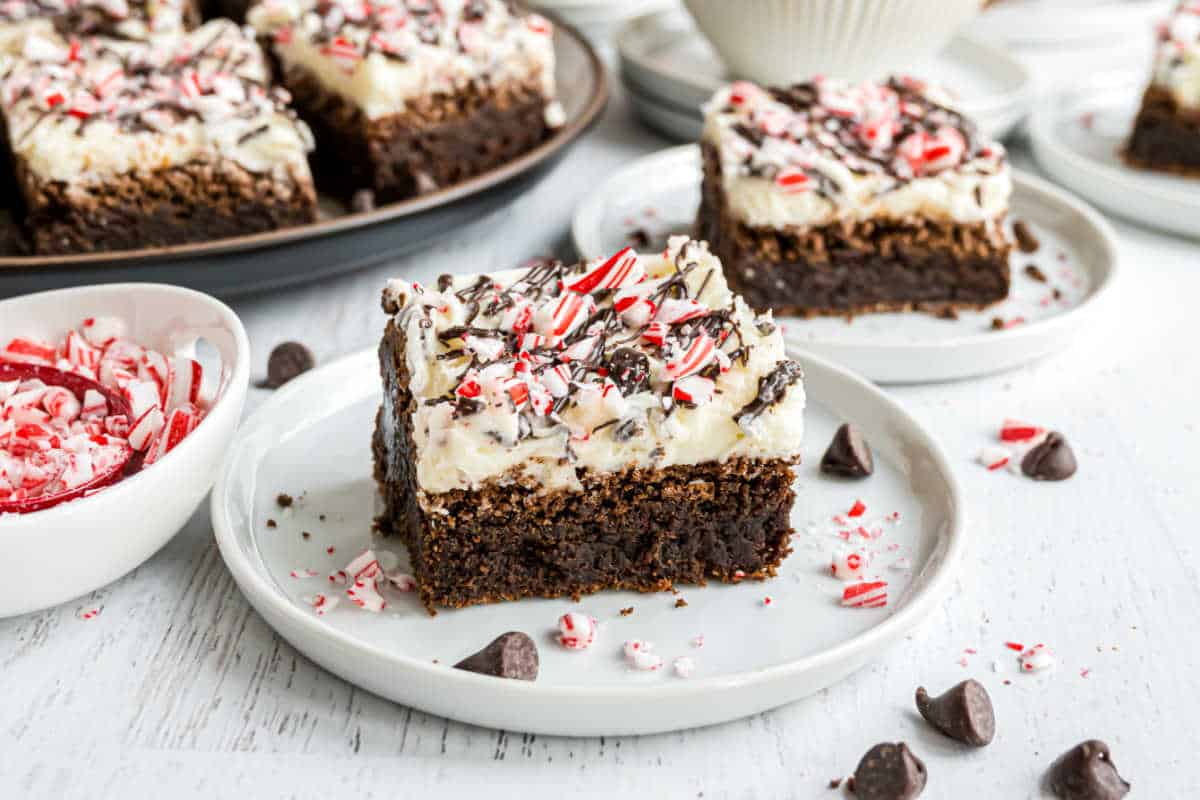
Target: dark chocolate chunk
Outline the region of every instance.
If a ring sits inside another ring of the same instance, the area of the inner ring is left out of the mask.
[[[896,743],[880,743],[869,750],[860,761],[853,776],[854,784],[853,793],[860,800],[910,800],[919,796],[925,787],[927,775],[924,763],[910,751],[904,742]]]
[[[1032,253],[1037,251],[1040,247],[1040,242],[1023,220],[1017,220],[1013,225],[1013,233],[1019,250],[1023,253]]]
[[[623,617],[630,616],[634,611],[634,607],[627,607],[619,610],[619,615]]]
[[[857,478],[870,476],[873,472],[873,456],[868,444],[857,427],[849,423],[845,423],[838,428],[820,463],[820,470],[825,473],[844,477]]]
[[[284,493],[277,494],[276,503],[280,508],[288,508],[292,506],[294,502],[294,498],[291,495]]]
[[[930,697],[924,687],[919,687],[916,692],[916,703],[918,711],[930,724],[949,737],[976,747],[984,747],[993,740],[995,732],[995,718],[991,699],[983,685],[969,678],[937,697]]]
[[[990,327],[993,330],[1004,330],[1006,326],[1003,319],[999,317],[995,317],[991,320]]]
[[[1023,474],[1035,480],[1054,481],[1064,480],[1074,475],[1077,469],[1077,463],[1072,450],[1065,438],[1059,432],[1050,432],[1041,442],[1030,450],[1022,460],[1021,467]]]
[[[1047,781],[1050,791],[1063,800],[1116,800],[1125,796],[1130,791],[1130,784],[1121,778],[1112,762],[1108,746],[1100,740],[1088,740],[1067,751],[1054,762],[1047,773]]]
[[[1048,276],[1035,264],[1027,264],[1024,270],[1025,274],[1030,278],[1036,281],[1043,283],[1048,282]]]
[[[519,632],[507,632],[497,638],[481,650],[457,663],[455,668],[496,677],[530,681],[536,680],[538,674],[539,660],[536,645],[527,634]]]
[[[376,208],[375,195],[371,189],[359,189],[352,194],[351,201],[351,210],[356,213],[363,213],[372,211]]]
[[[783,396],[788,388],[802,377],[803,373],[800,363],[793,361],[782,361],[771,372],[759,379],[757,397],[744,406],[734,417],[734,421],[741,424],[742,420],[752,421],[778,402]]]
[[[628,240],[635,249],[642,250],[647,249],[651,241],[650,235],[643,228],[636,228],[629,233]]]
[[[610,357],[608,368],[609,376],[620,390],[622,395],[626,397],[644,390],[648,386],[649,378],[649,362],[646,355],[632,348],[622,347],[615,350]]]
[[[276,389],[282,386],[292,379],[309,370],[314,366],[314,359],[312,353],[304,345],[297,342],[284,342],[273,349],[268,360],[267,379],[259,384],[260,388]]]
[[[276,520],[269,518],[266,523],[267,528],[272,529],[276,528],[277,524]]]

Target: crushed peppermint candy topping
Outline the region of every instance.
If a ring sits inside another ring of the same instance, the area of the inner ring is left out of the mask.
[[[860,551],[852,551],[848,552],[841,552],[834,555],[831,566],[831,575],[844,581],[861,580],[869,564],[869,559],[867,553]]]
[[[319,616],[323,616],[334,609],[339,604],[339,599],[334,596],[318,593],[307,598],[306,601],[313,609],[315,614]]]
[[[982,448],[977,456],[978,463],[985,467],[990,471],[997,471],[1009,465],[1012,460],[1012,452],[1007,448],[995,445],[989,445]]]
[[[563,647],[573,650],[582,650],[590,648],[595,641],[598,631],[599,620],[586,614],[574,612],[570,612],[561,616],[558,621],[559,635],[558,640]]]
[[[96,491],[155,463],[175,448],[202,422],[209,401],[201,396],[203,369],[198,362],[185,356],[167,356],[127,340],[124,322],[115,318],[90,318],[66,333],[58,344],[18,336],[0,348],[0,514],[37,511]]]
[[[8,0],[0,4],[0,22],[8,24],[30,20],[52,18],[73,30],[85,27],[91,32],[119,39],[138,40],[157,35],[181,33],[184,29],[188,4],[181,0],[51,0]]]
[[[882,195],[912,181],[960,168],[983,176],[998,173],[1005,164],[1004,148],[978,133],[973,123],[949,105],[942,92],[912,77],[899,76],[880,83],[851,84],[823,77],[784,88],[765,88],[740,80],[718,94],[709,112],[715,112],[721,131],[722,166],[728,175],[766,178],[783,194],[817,193],[834,202],[850,192],[842,172],[882,177],[877,193]],[[840,171],[824,166],[830,162],[845,165]]]
[[[841,604],[846,607],[859,608],[877,608],[886,606],[888,601],[887,590],[888,583],[884,581],[869,581],[856,583],[848,586],[843,590]]]
[[[652,643],[640,640],[631,640],[624,643],[623,651],[626,664],[633,669],[640,671],[657,671],[661,669],[664,663],[662,657],[651,652],[654,647]]]
[[[1033,672],[1048,669],[1054,666],[1058,662],[1052,651],[1044,644],[1039,643],[1023,651],[1018,658],[1022,672]]]

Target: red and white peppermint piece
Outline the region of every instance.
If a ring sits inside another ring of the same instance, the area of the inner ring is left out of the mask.
[[[76,613],[77,618],[84,621],[89,621],[98,617],[102,613],[103,607],[89,607],[78,609]]]
[[[198,405],[200,401],[200,394],[203,376],[202,364],[190,358],[177,356],[171,359],[168,380],[166,409],[173,409],[188,405]]]
[[[1034,672],[1052,668],[1058,662],[1053,653],[1045,644],[1040,643],[1023,651],[1019,657],[1021,672]]]
[[[65,357],[72,366],[84,368],[88,373],[95,375],[98,371],[102,355],[100,348],[93,346],[80,334],[69,330],[64,344],[63,353]]]
[[[320,49],[321,54],[329,58],[340,68],[346,72],[352,73],[362,57],[357,45],[343,36],[337,36]]]
[[[558,364],[541,372],[539,376],[541,384],[545,387],[552,397],[557,398],[565,397],[569,391],[572,375],[570,367],[565,364]]]
[[[339,601],[338,597],[326,595],[321,593],[318,593],[306,599],[313,608],[315,613],[319,616],[323,616],[334,609],[338,605]]]
[[[171,410],[162,429],[148,451],[145,461],[147,465],[154,463],[179,445],[187,435],[191,433],[200,422],[200,414],[191,404]]]
[[[561,296],[540,307],[535,314],[535,324],[539,333],[553,337],[561,337],[566,336],[582,324],[592,312],[595,306],[590,296],[565,291]]]
[[[144,380],[135,380],[128,383],[124,390],[125,399],[129,402],[131,411],[135,419],[139,418],[146,412],[152,409],[160,409],[162,398],[159,385],[152,381]]]
[[[654,644],[640,640],[631,640],[624,643],[623,652],[626,664],[633,669],[641,671],[657,671],[663,667],[663,658],[651,652]]]
[[[855,551],[834,554],[831,565],[831,572],[833,576],[844,581],[860,580],[869,564],[869,560],[866,553]]]
[[[886,606],[888,598],[887,593],[887,581],[871,581],[853,584],[844,588],[841,602],[842,606],[854,608],[878,608]]]
[[[661,322],[672,325],[707,315],[709,311],[707,306],[692,299],[667,298],[662,303],[654,318],[656,322]]]
[[[1012,453],[1006,448],[993,445],[983,447],[977,456],[977,461],[991,471],[1000,470],[1009,464],[1012,458]]]
[[[532,303],[526,300],[520,300],[505,309],[501,316],[500,326],[505,330],[519,334],[524,334],[531,329],[533,322],[534,307]]]
[[[666,322],[651,322],[641,334],[641,338],[650,343],[662,347],[665,343],[666,337],[669,332],[669,328]]]
[[[294,579],[308,579],[316,577],[321,573],[309,568],[297,568],[290,571],[289,576]]]
[[[673,398],[677,401],[694,405],[703,405],[711,401],[715,392],[715,384],[713,380],[699,375],[692,375],[675,382],[672,391]]]
[[[847,517],[854,518],[860,517],[866,512],[866,506],[860,499],[856,499],[855,503],[847,513]]]
[[[64,388],[56,386],[52,386],[45,389],[41,400],[43,407],[50,416],[58,421],[66,423],[73,422],[81,413],[81,403],[74,393]]]
[[[645,272],[635,251],[630,247],[626,247],[583,274],[566,282],[565,289],[584,294],[602,290],[618,289],[639,283],[645,277]]]
[[[520,333],[517,338],[517,347],[518,351],[527,351],[546,346],[547,342],[547,338],[535,333]]]
[[[11,340],[0,354],[0,362],[44,365],[49,366],[55,363],[58,355],[57,350],[53,345],[30,339],[17,337]]]
[[[668,379],[675,381],[697,373],[704,369],[713,358],[716,350],[716,342],[705,333],[701,333],[693,339],[685,352],[681,355],[666,362],[665,371]]]
[[[525,18],[525,22],[528,29],[537,34],[548,36],[553,33],[553,26],[546,18],[538,14],[528,14]]]
[[[580,339],[564,349],[561,354],[561,358],[566,361],[586,361],[593,355],[599,340],[599,336],[588,336]]]
[[[622,322],[628,327],[634,329],[641,329],[650,324],[656,312],[657,308],[653,302],[644,298],[635,298],[626,303],[623,308],[618,310]]]
[[[148,448],[154,439],[162,429],[165,423],[165,418],[160,410],[155,406],[146,410],[134,423],[129,430],[128,439],[130,446],[137,451],[142,451]]]
[[[808,191],[812,188],[810,178],[802,169],[789,168],[781,171],[775,178],[775,184],[784,194],[798,194]]]
[[[758,86],[747,81],[743,81],[739,80],[732,83],[729,88],[729,102],[736,107],[743,107],[750,103],[761,95],[761,91]]]
[[[497,360],[503,353],[505,349],[504,339],[492,336],[483,336],[468,334],[463,337],[465,351],[477,356],[480,362],[487,363]]]
[[[571,612],[561,616],[558,621],[559,635],[559,642],[565,648],[575,650],[583,650],[591,647],[595,641],[598,631],[598,622],[595,618],[583,613]]]
[[[999,437],[1001,441],[1013,443],[1030,443],[1045,434],[1045,429],[1032,424],[1011,419],[1005,419],[1001,427]]]

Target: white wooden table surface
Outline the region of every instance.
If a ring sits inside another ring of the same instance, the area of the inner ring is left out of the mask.
[[[1006,375],[955,384],[896,388],[893,393],[936,432],[957,462],[970,500],[970,552],[953,596],[909,641],[851,678],[811,698],[768,713],[713,728],[640,738],[558,739],[480,729],[432,717],[376,698],[315,667],[273,633],[243,599],[217,553],[205,507],[163,551],[123,580],[77,603],[0,623],[0,798],[199,797],[436,797],[457,795],[644,797],[839,797],[826,783],[851,772],[864,750],[880,740],[906,740],[930,767],[929,798],[1038,798],[1037,777],[1057,753],[1087,737],[1105,738],[1139,798],[1196,797],[1195,745],[1200,736],[1200,607],[1197,502],[1200,497],[1200,357],[1193,311],[1200,293],[1200,246],[1117,222],[1125,271],[1114,313],[1067,352]],[[260,373],[271,346],[289,338],[309,343],[322,363],[376,343],[383,320],[376,301],[384,279],[399,274],[426,281],[443,272],[506,268],[533,254],[569,252],[567,233],[573,202],[629,158],[668,145],[633,121],[618,92],[601,124],[541,185],[508,208],[405,260],[314,286],[234,301],[249,331]],[[1081,460],[1077,477],[1047,486],[975,466],[973,457],[1006,415],[1026,418],[1065,431]],[[918,683],[939,690],[971,675],[988,685],[997,706],[999,736],[988,749],[969,752],[929,730],[913,711],[912,694]],[[1049,674],[1017,676],[1005,640],[1047,642],[1061,661]],[[101,617],[83,622],[75,613],[83,605],[103,605]],[[251,408],[267,394],[253,389]],[[1009,671],[991,671],[998,658]]]

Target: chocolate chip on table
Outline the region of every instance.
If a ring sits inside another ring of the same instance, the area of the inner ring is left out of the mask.
[[[1025,274],[1030,278],[1036,281],[1043,283],[1048,282],[1048,276],[1035,264],[1030,263],[1024,269]]]
[[[538,676],[539,659],[536,645],[527,634],[519,632],[507,632],[497,638],[481,650],[457,663],[455,668],[495,677],[532,681]]]
[[[1130,784],[1122,779],[1112,761],[1108,746],[1100,740],[1088,740],[1076,746],[1059,757],[1051,766],[1046,777],[1049,790],[1062,800],[1117,800],[1125,796],[1130,790]]]
[[[638,250],[644,250],[649,247],[651,240],[650,236],[643,228],[638,228],[631,231],[628,235],[628,240],[633,247]]]
[[[938,697],[931,697],[923,686],[916,690],[916,706],[922,717],[941,732],[954,739],[976,747],[984,747],[993,740],[995,733],[994,709],[989,695],[983,685],[971,678],[958,684]]]
[[[1077,469],[1077,463],[1072,450],[1065,438],[1059,432],[1050,432],[1043,440],[1026,454],[1021,463],[1021,469],[1024,475],[1035,480],[1058,481],[1064,480],[1074,475]]]
[[[1004,330],[1006,326],[1003,319],[999,317],[993,317],[990,324],[990,328],[993,330]]]
[[[290,508],[294,503],[294,499],[291,495],[284,493],[279,493],[276,498],[276,504],[281,508]]]
[[[856,769],[853,778],[853,794],[860,800],[910,800],[919,796],[925,787],[927,777],[925,765],[910,751],[904,742],[896,743],[881,743],[874,746],[863,756]]]
[[[302,344],[295,342],[284,342],[273,349],[268,360],[267,379],[259,384],[260,388],[276,389],[312,368],[315,362],[312,353]]]
[[[820,470],[825,473],[843,477],[858,478],[870,476],[873,472],[873,459],[871,449],[858,428],[852,424],[846,423],[838,428],[820,463]]]
[[[369,189],[361,189],[354,192],[351,198],[351,210],[355,213],[363,213],[372,211],[376,208],[375,199],[375,195],[373,191]]]
[[[1017,220],[1013,225],[1013,232],[1018,248],[1021,252],[1026,254],[1036,252],[1040,247],[1040,242],[1030,229],[1026,222],[1022,220]]]

